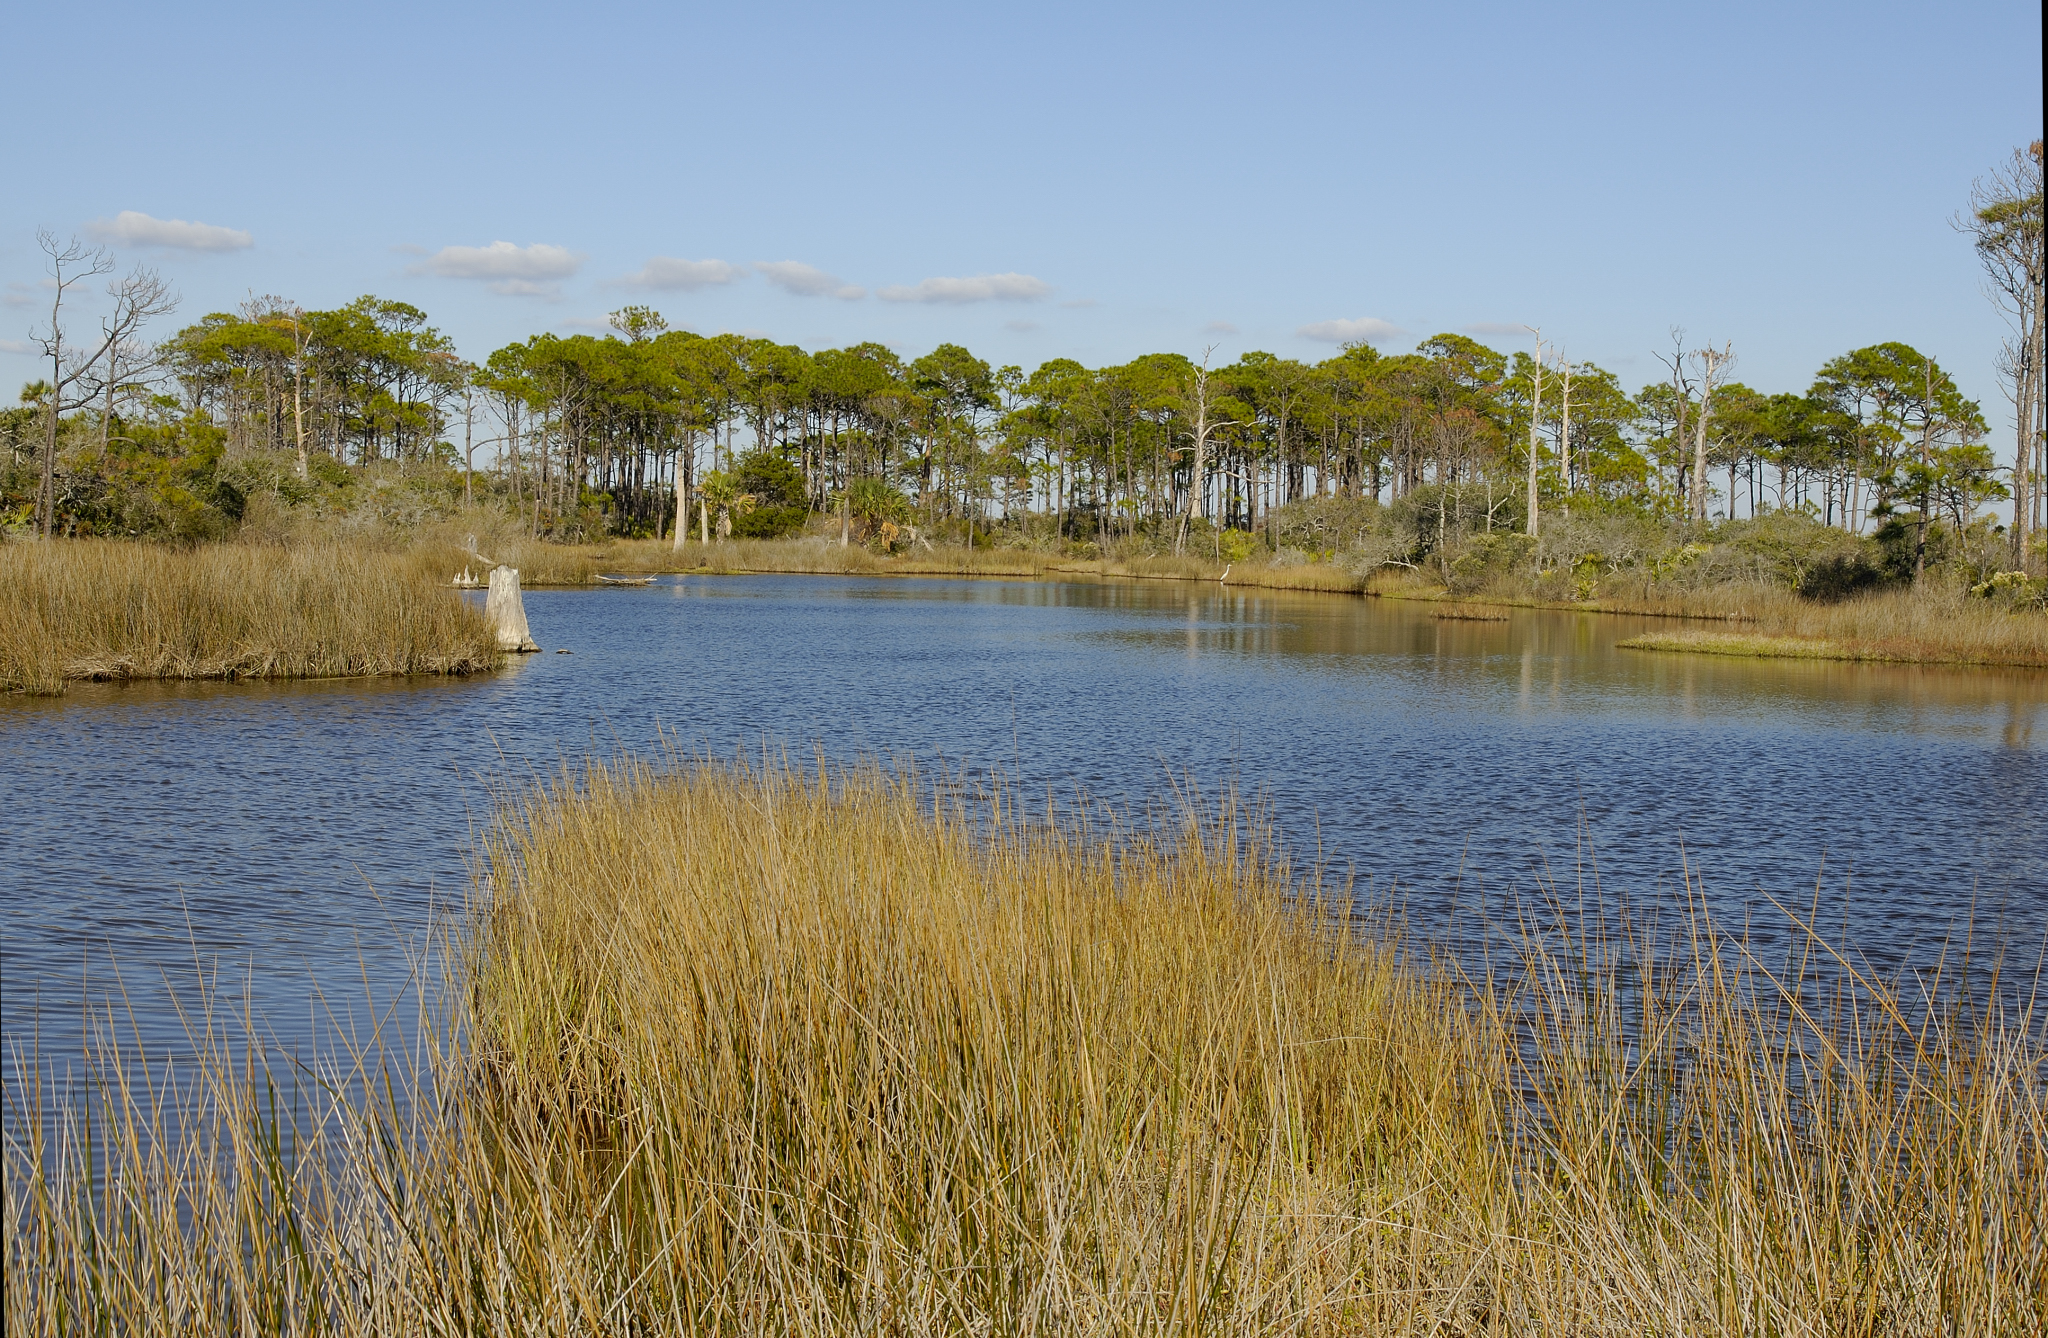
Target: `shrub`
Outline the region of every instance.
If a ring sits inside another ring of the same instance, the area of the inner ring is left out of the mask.
[[[737,538],[768,539],[779,538],[800,531],[809,513],[803,476],[795,466],[777,454],[758,450],[741,457],[734,469],[734,476],[741,491],[757,498],[755,507],[743,514],[734,513],[731,523],[733,536]]]

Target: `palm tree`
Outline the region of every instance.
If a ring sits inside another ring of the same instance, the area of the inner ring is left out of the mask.
[[[760,500],[756,495],[741,491],[737,478],[725,471],[716,471],[705,475],[700,486],[700,505],[717,508],[717,533],[721,542],[731,537],[733,514],[744,515],[753,510]]]
[[[900,492],[880,479],[859,479],[847,490],[846,503],[852,519],[858,523],[863,540],[882,525],[900,518],[905,506],[905,500]]]

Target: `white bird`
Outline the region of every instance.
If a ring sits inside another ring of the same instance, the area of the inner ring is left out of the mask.
[[[1231,569],[1234,564],[1227,564],[1219,578],[1219,584],[1225,583]]]

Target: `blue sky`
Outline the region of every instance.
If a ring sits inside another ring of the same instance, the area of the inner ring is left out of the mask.
[[[1760,6],[984,5],[116,5],[13,13],[5,147],[12,182],[0,206],[0,374],[18,383],[37,373],[23,349],[42,300],[36,228],[110,239],[123,263],[158,264],[184,296],[178,324],[263,292],[328,307],[370,292],[416,303],[472,357],[539,330],[593,329],[619,304],[643,301],[687,329],[748,331],[813,348],[876,338],[913,355],[952,340],[999,364],[1071,356],[1095,365],[1160,350],[1326,357],[1345,333],[1369,333],[1389,352],[1446,329],[1525,349],[1522,324],[1641,385],[1673,326],[1737,348],[1739,378],[1763,389],[1802,389],[1822,360],[1857,345],[1900,338],[1935,354],[2003,422],[1992,369],[2001,329],[1950,219],[1976,177],[2041,130],[2041,7],[2036,3]]]

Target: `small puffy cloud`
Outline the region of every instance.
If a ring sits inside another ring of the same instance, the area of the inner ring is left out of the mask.
[[[24,354],[41,351],[32,346],[29,342],[10,339],[0,339],[0,352],[15,354]]]
[[[1220,334],[1225,335],[1238,333],[1238,328],[1231,322],[1224,320],[1214,320],[1203,326],[1201,333],[1206,334]]]
[[[110,219],[94,219],[86,225],[87,232],[97,240],[126,246],[218,252],[246,249],[253,246],[253,237],[248,231],[176,219],[158,219],[140,211],[125,210]]]
[[[1040,328],[1039,323],[1031,320],[1018,319],[1005,322],[1004,328],[1009,331],[1020,333],[1034,332]]]
[[[392,245],[389,249],[392,253],[416,256],[422,256],[428,254],[427,248],[413,243],[400,243]]]
[[[575,274],[583,258],[562,247],[537,243],[522,247],[500,240],[483,247],[447,246],[429,257],[414,270],[447,277],[487,280],[493,291],[512,296],[558,297],[560,292],[557,280]]]
[[[1333,319],[1301,326],[1296,333],[1301,337],[1330,343],[1347,344],[1362,342],[1375,343],[1401,333],[1400,329],[1389,322],[1376,318],[1362,317],[1353,319]]]
[[[1040,298],[1051,292],[1050,285],[1033,276],[1013,272],[965,277],[938,277],[926,279],[915,285],[886,287],[878,291],[878,296],[886,301],[897,302],[960,304],[988,301],[1026,301]]]
[[[831,296],[845,300],[857,300],[866,296],[866,290],[860,286],[846,284],[837,277],[803,262],[785,260],[774,262],[756,262],[754,268],[772,284],[793,295],[806,297]]]
[[[28,284],[17,282],[11,282],[6,285],[4,295],[0,295],[0,302],[9,307],[26,307],[38,304],[38,297]]]
[[[1461,333],[1477,336],[1504,337],[1526,337],[1531,332],[1524,326],[1510,323],[1492,322],[1476,322],[1461,327]]]
[[[476,278],[560,279],[572,275],[580,266],[580,258],[562,247],[538,243],[523,247],[501,240],[484,247],[448,246],[435,253],[425,264],[427,271],[447,277]]]
[[[729,284],[743,276],[744,270],[740,266],[716,259],[691,260],[655,255],[640,270],[617,281],[624,286],[649,289],[693,291],[708,287]]]

